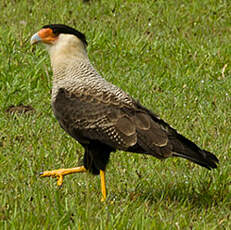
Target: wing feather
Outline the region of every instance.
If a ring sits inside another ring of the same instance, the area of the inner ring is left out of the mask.
[[[60,89],[53,104],[53,109],[56,117],[62,126],[67,132],[81,143],[87,142],[91,140],[97,140],[116,149],[126,150],[131,147],[137,145],[142,146],[142,152],[152,154],[162,154],[160,148],[168,145],[168,138],[167,133],[158,122],[154,121],[150,115],[145,111],[137,107],[135,100],[133,106],[119,102],[117,98],[113,98],[113,94],[105,95],[93,95],[81,92],[81,94],[70,92],[64,89]]]

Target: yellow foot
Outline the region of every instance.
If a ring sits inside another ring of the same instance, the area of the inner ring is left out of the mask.
[[[76,173],[85,172],[87,171],[84,166],[80,166],[80,167],[64,169],[60,169],[56,170],[48,171],[41,172],[40,175],[42,177],[56,177],[57,179],[57,185],[60,186],[63,184],[63,177],[66,175]]]

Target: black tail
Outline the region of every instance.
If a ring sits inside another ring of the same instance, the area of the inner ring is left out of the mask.
[[[177,133],[176,136],[173,136],[170,141],[173,147],[173,156],[185,158],[204,167],[208,169],[217,168],[217,165],[219,161],[215,155],[205,150],[200,149],[198,146],[183,136]]]

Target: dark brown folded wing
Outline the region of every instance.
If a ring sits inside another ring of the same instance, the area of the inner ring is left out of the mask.
[[[92,140],[97,140],[116,149],[127,150],[136,146],[138,152],[147,153],[149,151],[156,150],[156,153],[149,152],[149,154],[157,155],[161,158],[161,153],[158,149],[168,145],[168,137],[166,132],[163,128],[161,124],[153,120],[151,116],[144,110],[136,106],[136,102],[132,105],[130,105],[118,102],[116,95],[102,96],[98,97],[95,95],[91,95],[77,92],[71,93],[64,89],[60,89],[53,104],[53,107],[55,114],[61,125],[67,132],[81,143],[86,144]]]

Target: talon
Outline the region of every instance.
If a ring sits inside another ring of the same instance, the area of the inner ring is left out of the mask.
[[[51,177],[49,176],[54,177],[59,175],[54,175],[57,174],[52,171],[43,171],[45,172],[40,172],[40,176],[43,177]]]
[[[61,175],[57,176],[57,184],[59,187],[62,186],[63,182],[63,177],[64,176]]]
[[[101,199],[101,202],[105,202],[106,200],[105,196],[104,198],[103,196]]]
[[[67,169],[61,169],[49,171],[40,172],[40,177],[50,177],[57,178],[57,185],[60,187],[63,183],[63,177],[66,175],[74,173],[86,172],[87,171],[84,166],[81,166],[79,167]]]

